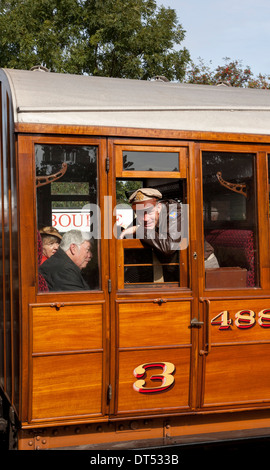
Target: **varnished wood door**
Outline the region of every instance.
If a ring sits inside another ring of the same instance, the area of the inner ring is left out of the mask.
[[[94,155],[97,178],[97,200],[101,214],[105,211],[104,207],[107,193],[107,175],[105,170],[106,154],[106,139],[93,139],[39,136],[20,136],[18,144],[19,158],[19,192],[20,214],[21,272],[22,338],[22,387],[21,412],[22,422],[35,423],[69,422],[73,420],[95,420],[105,419],[108,414],[107,392],[109,385],[109,316],[108,271],[109,267],[108,254],[108,241],[104,234],[104,219],[100,218],[100,236],[96,242],[97,248],[89,265],[93,262],[93,269],[88,276],[89,290],[75,291],[39,291],[38,277],[37,234],[38,205],[34,202],[40,188],[36,188],[35,151],[54,153],[56,148],[60,156],[77,153],[73,159],[73,167],[69,170],[76,170],[75,162],[81,163],[85,154],[84,167],[74,178],[75,183],[83,181],[89,183],[89,194],[94,193],[90,183],[95,179],[92,174]],[[43,213],[51,215],[52,197],[43,198],[46,207]],[[61,160],[54,167],[53,172],[61,167]],[[88,201],[83,194],[82,201],[84,205]],[[50,220],[45,219],[45,224],[50,226]],[[57,197],[63,200],[61,190]],[[74,201],[80,199],[81,195],[74,197]],[[49,187],[48,195],[54,192]],[[64,197],[70,200],[70,193]],[[42,166],[46,166],[45,158]],[[74,222],[78,225],[78,219]]]
[[[220,408],[232,408],[270,406],[270,377],[269,363],[267,359],[270,346],[269,334],[270,316],[270,297],[262,298],[210,300],[205,311],[205,324],[207,328],[205,341],[204,356],[204,370],[202,388],[201,405],[203,409]]]
[[[221,266],[214,271],[215,278],[207,280],[206,272],[201,271],[199,279],[201,296],[200,301],[201,314],[204,324],[199,353],[202,365],[201,374],[201,386],[198,393],[198,408],[205,410],[256,408],[270,407],[270,388],[268,355],[270,343],[269,330],[270,321],[269,260],[269,198],[267,158],[270,152],[251,145],[236,145],[198,144],[196,158],[198,165],[198,174],[201,174],[200,166],[202,162],[202,182],[201,187],[212,207],[219,207],[219,217],[205,221],[205,233],[217,249],[216,254],[221,253],[225,256],[220,258]],[[217,165],[224,170],[222,183],[223,201],[237,197],[242,216],[237,213],[236,204],[222,206],[213,188],[221,188],[217,180],[213,182],[212,192],[206,176],[212,166],[216,175]],[[224,263],[226,251],[230,256],[229,266]],[[198,187],[199,200],[204,198]],[[198,237],[203,238],[203,232],[199,232]],[[223,246],[216,243],[222,239]],[[206,160],[205,168],[203,164],[204,156]],[[245,274],[244,278],[240,277],[241,272]],[[246,257],[244,262],[243,252]]]
[[[134,261],[128,261],[124,250],[130,250],[136,259],[136,250],[142,250],[146,247],[140,240],[118,239],[115,235],[111,240],[110,260],[112,288],[111,297],[112,327],[112,357],[111,366],[112,396],[110,410],[111,416],[140,415],[161,415],[167,413],[189,412],[195,406],[197,381],[198,305],[197,285],[194,281],[192,272],[196,272],[197,257],[195,240],[196,220],[190,205],[195,204],[194,192],[195,184],[193,164],[188,165],[188,159],[193,151],[192,146],[177,143],[145,142],[118,141],[109,142],[109,153],[111,161],[115,163],[112,172],[112,195],[113,207],[118,202],[115,193],[118,181],[142,181],[149,186],[161,187],[161,183],[175,183],[180,180],[181,201],[188,207],[189,223],[189,238],[183,242],[182,248],[179,252],[179,263],[180,277],[177,282],[158,284],[136,281],[132,285],[125,281],[126,272]],[[169,172],[169,165],[160,173],[153,167],[151,171],[140,171],[140,166],[129,172],[128,158],[136,158],[132,152],[143,152],[146,160],[150,154],[155,158],[155,152],[162,152],[166,162],[166,153],[176,153],[180,159],[177,171]],[[150,261],[143,257],[150,254],[145,252],[136,266],[137,270],[141,269],[144,262],[150,270]],[[117,213],[114,211],[114,224],[117,225]]]

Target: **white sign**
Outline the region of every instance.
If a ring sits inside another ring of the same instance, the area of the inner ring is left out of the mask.
[[[91,216],[89,210],[79,209],[64,209],[53,209],[52,218],[52,226],[56,228],[60,233],[66,232],[73,229],[83,231],[89,231],[91,222]]]
[[[124,208],[117,208],[116,211],[116,222],[117,226],[119,226],[125,229],[130,225],[132,224],[134,216],[134,213],[132,209]]]
[[[91,227],[91,224],[96,224],[100,225],[100,216],[99,211],[97,206],[91,204],[91,212],[89,208],[75,209],[66,209],[62,208],[57,209],[53,209],[52,216],[52,226],[56,228],[60,233],[66,232],[70,230],[79,230],[85,232],[97,232],[101,227]],[[131,224],[133,220],[133,210],[125,208],[116,208],[116,225],[125,228]],[[98,210],[92,210],[96,208]]]

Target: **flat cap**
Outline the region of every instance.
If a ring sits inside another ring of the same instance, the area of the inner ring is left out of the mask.
[[[158,190],[151,188],[142,188],[138,189],[130,196],[129,201],[131,203],[137,203],[142,202],[153,199],[153,198],[158,199],[162,199],[162,195]]]

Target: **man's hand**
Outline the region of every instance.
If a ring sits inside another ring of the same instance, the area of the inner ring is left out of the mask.
[[[135,226],[131,226],[133,227],[130,227],[126,229],[122,232],[121,233],[119,238],[122,239],[129,236],[129,235],[133,235],[136,231],[137,227]]]

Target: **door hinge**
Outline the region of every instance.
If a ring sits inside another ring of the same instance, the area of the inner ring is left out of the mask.
[[[112,397],[112,385],[110,384],[108,385],[107,396],[107,400],[108,402],[111,401]]]
[[[111,293],[112,288],[111,279],[108,279],[108,293]]]
[[[106,157],[106,172],[108,173],[110,169],[110,162],[109,157]]]

